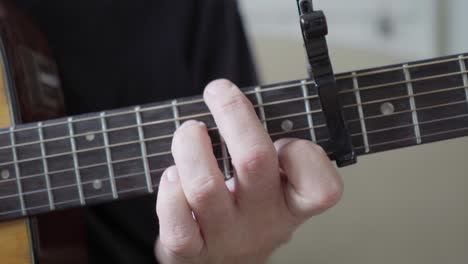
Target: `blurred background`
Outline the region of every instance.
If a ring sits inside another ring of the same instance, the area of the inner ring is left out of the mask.
[[[384,264],[407,263],[468,263],[468,139],[459,139],[368,156],[360,159],[358,165],[341,170],[345,183],[345,195],[340,205],[324,215],[315,218],[299,230],[290,244],[280,249],[270,263],[374,263]],[[324,10],[328,18],[330,34],[328,40],[336,73],[457,53],[468,52],[468,0],[314,0],[315,7]],[[295,0],[239,0],[263,84],[307,77],[306,64]]]

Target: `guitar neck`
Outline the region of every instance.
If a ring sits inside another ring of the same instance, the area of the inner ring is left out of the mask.
[[[368,154],[465,136],[468,136],[468,81],[466,55],[453,56],[386,67],[337,75],[337,82],[341,92],[341,97],[345,115],[352,137],[354,146],[358,154]]]
[[[61,209],[96,204],[153,193],[165,168],[174,163],[170,151],[173,133],[185,120],[196,119],[206,123],[213,141],[213,148],[220,167],[228,179],[233,172],[227,149],[203,100],[200,96],[142,106],[23,125],[8,129],[0,130],[0,219],[9,219]],[[361,155],[416,145],[468,135],[468,81],[466,55],[460,55],[419,62],[341,74],[336,76],[345,116],[356,152]],[[328,140],[328,130],[315,83],[309,79],[267,86],[246,88],[244,92],[255,107],[258,115],[273,140],[285,137],[295,137],[311,140],[323,146],[327,152],[331,152]]]

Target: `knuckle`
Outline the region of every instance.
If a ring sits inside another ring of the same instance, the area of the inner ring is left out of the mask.
[[[239,109],[243,109],[252,107],[252,103],[242,94],[238,94],[230,97],[223,101],[219,102],[219,107],[222,112],[229,112],[238,111]]]
[[[330,180],[326,187],[322,188],[322,190],[318,193],[317,198],[317,205],[319,209],[324,210],[328,209],[332,207],[338,203],[341,199],[343,194],[343,185],[341,181],[337,177],[336,179]]]
[[[191,140],[192,142],[194,138],[201,138],[204,134],[205,133],[206,135],[206,128],[200,124],[202,124],[202,123],[192,120],[188,120],[190,121],[186,121],[181,127],[180,126],[174,134],[172,144],[172,152],[176,152],[177,151],[179,147],[185,147],[190,144]]]
[[[160,241],[163,247],[165,248],[175,255],[184,256],[195,255],[197,250],[194,246],[196,238],[196,234],[188,228],[178,225],[180,226],[175,226],[171,229],[170,234],[160,235]]]
[[[254,173],[259,171],[263,169],[267,166],[272,166],[276,159],[277,159],[275,153],[267,147],[256,147],[251,150],[245,153],[245,155],[234,162],[234,166],[241,172]]]
[[[307,154],[311,159],[321,161],[327,160],[325,161],[329,162],[329,161],[328,157],[325,151],[321,146],[310,141],[303,140],[299,140],[297,141],[292,144],[297,144],[296,147],[299,148],[304,149],[304,152],[307,151]]]
[[[213,178],[217,176],[212,176],[208,177],[203,177],[202,179],[196,180],[193,181],[192,192],[192,201],[195,205],[200,206],[202,206],[210,202],[215,195],[218,190],[217,191],[217,186],[215,178]]]

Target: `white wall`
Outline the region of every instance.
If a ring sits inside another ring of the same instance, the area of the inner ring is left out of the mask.
[[[438,32],[437,21],[438,17],[437,8],[437,0],[353,0],[318,0],[314,1],[315,8],[326,10],[330,31],[329,40],[331,45],[338,45],[344,43],[349,47],[387,54],[400,54],[408,58],[418,58],[435,56],[438,50],[437,43]],[[246,12],[246,18],[250,25],[253,34],[274,37],[292,38],[301,33],[298,23],[297,7],[294,0],[279,0],[275,1],[269,0],[240,0],[241,4]],[[389,26],[389,34],[383,33],[382,28],[384,24]]]
[[[448,5],[447,24],[447,28],[449,40],[447,44],[447,49],[446,53],[452,54],[453,53],[461,53],[468,52],[468,33],[467,29],[468,23],[467,15],[468,9],[468,0],[447,0],[446,4],[447,3],[451,3]]]

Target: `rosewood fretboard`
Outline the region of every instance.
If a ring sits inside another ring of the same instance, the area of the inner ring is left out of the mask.
[[[152,193],[157,186],[163,170],[173,164],[170,149],[173,132],[183,122],[190,119],[196,119],[207,123],[214,143],[213,147],[220,167],[228,178],[232,173],[228,152],[201,97],[192,97],[149,105],[78,116],[72,118],[52,120],[0,130],[0,219],[8,219],[55,210],[100,203]],[[336,76],[345,116],[356,152],[361,155],[464,136],[468,135],[468,81],[466,57],[462,55],[432,60],[342,74]],[[296,137],[312,140],[323,146],[329,153],[327,128],[314,82],[305,80],[260,87],[248,88],[244,91],[256,108],[259,117],[274,140],[284,137]]]

